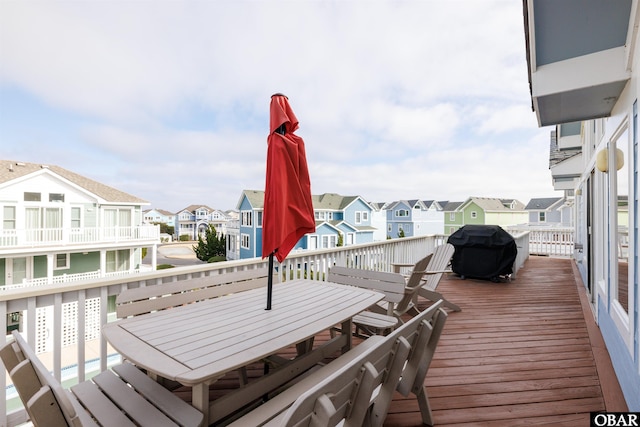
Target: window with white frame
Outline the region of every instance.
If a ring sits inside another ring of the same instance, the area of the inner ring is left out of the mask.
[[[253,212],[251,211],[242,211],[241,216],[241,226],[245,226],[249,227],[252,226],[253,218]]]
[[[474,219],[478,217],[478,215],[477,211],[471,211],[470,213],[470,217]]]
[[[241,248],[246,249],[250,249],[250,238],[249,234],[246,234],[242,233],[241,236]]]
[[[542,211],[544,212],[539,212],[538,218],[539,222],[546,222],[546,212]]]
[[[409,211],[405,209],[400,209],[395,211],[395,216],[398,217],[405,217],[409,216]]]
[[[449,220],[451,221],[455,221],[456,217],[455,212],[450,212],[449,215]]]
[[[16,226],[16,206],[3,206],[3,230],[15,230]]]
[[[81,208],[79,207],[72,207],[71,210],[71,228],[80,228],[81,226]]]
[[[37,192],[24,192],[24,201],[34,201],[38,202],[41,201],[41,193]]]
[[[54,270],[64,269],[68,269],[69,267],[70,254],[68,253],[57,253],[55,257],[55,261]]]
[[[63,193],[49,193],[49,202],[64,202],[65,196]]]
[[[361,212],[357,211],[355,213],[355,224],[360,224],[362,221],[361,216]]]
[[[323,235],[322,238],[322,247],[323,249],[330,248],[335,248],[337,244],[337,236],[333,235]]]
[[[369,220],[369,212],[365,211],[363,211],[362,214],[362,222],[368,222]]]

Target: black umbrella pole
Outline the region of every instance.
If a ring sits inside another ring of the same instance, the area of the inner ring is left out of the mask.
[[[272,297],[273,275],[273,260],[275,251],[273,251],[269,256],[269,267],[268,284],[268,288],[267,303],[266,310],[271,310],[272,302]]]

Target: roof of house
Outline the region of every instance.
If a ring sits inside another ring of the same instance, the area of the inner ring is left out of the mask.
[[[443,206],[443,210],[446,211],[454,211],[464,203],[465,202],[445,202]]]
[[[549,168],[568,159],[578,155],[582,152],[581,148],[561,149],[559,148],[556,131],[552,130],[550,138],[550,149]]]
[[[471,203],[474,203],[481,208],[486,211],[518,210],[524,210],[524,204],[515,199],[485,198],[487,197],[471,197],[459,207],[462,207]],[[514,208],[510,208],[511,204],[515,204]]]
[[[312,195],[312,203],[314,209],[335,210],[343,210],[360,196],[342,196],[335,193],[325,193],[320,195]],[[254,209],[260,209],[264,207],[264,191],[254,190],[244,190],[243,193],[247,198]]]
[[[0,184],[7,183],[16,179],[36,173],[45,169],[58,176],[76,185],[108,202],[148,204],[147,201],[75,173],[56,165],[48,165],[8,160],[0,160]]]
[[[199,205],[191,205],[187,207],[180,210],[179,212],[186,211],[192,212],[193,213],[198,209],[202,208],[206,208],[209,212],[214,212],[212,211],[216,210],[206,205],[201,204]]]
[[[549,208],[553,205],[563,199],[560,196],[555,198],[535,198],[531,199],[525,207],[525,210],[545,210]]]
[[[147,213],[153,211],[155,211],[164,216],[172,216],[175,214],[163,209],[147,209],[149,210],[145,210],[142,212]]]

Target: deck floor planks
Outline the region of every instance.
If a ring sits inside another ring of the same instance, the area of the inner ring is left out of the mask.
[[[469,279],[463,280],[454,275],[445,276],[437,289],[449,299],[462,307],[462,311],[450,314],[426,380],[436,426],[492,426],[549,425],[588,426],[590,412],[605,410],[605,401],[583,308],[580,300],[571,260],[540,257],[531,257],[514,280],[501,283]],[[398,395],[392,404],[385,427],[412,427],[422,425],[416,403]]]

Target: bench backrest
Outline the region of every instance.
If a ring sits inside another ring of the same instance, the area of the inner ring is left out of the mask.
[[[64,426],[90,426],[95,425],[90,416],[73,396],[63,388],[37,357],[32,349],[17,331],[13,331],[14,340],[6,344],[0,351],[0,356],[19,395],[31,420],[36,427],[41,426],[51,427]]]
[[[327,281],[331,282],[359,287],[377,291],[383,293],[385,296],[384,300],[395,304],[401,301],[404,295],[405,281],[402,275],[395,273],[383,272],[352,268],[337,266],[332,266],[329,272]]]
[[[444,273],[448,271],[447,267],[453,255],[454,248],[451,244],[447,243],[435,247],[434,252],[416,262],[409,275],[406,285],[404,298],[396,305],[396,315],[399,316],[410,310],[417,300],[419,289],[424,288],[435,291]]]
[[[301,395],[285,414],[284,426],[310,425],[319,426],[333,426],[342,420],[345,427],[366,425],[382,426],[396,389],[404,394],[423,386],[425,377],[447,316],[446,312],[441,308],[442,301],[438,301],[384,338],[375,337],[379,342],[363,353],[351,363],[329,375],[322,381]]]
[[[425,275],[423,278],[424,282],[422,287],[433,291],[436,289],[442,277],[445,272],[450,272],[449,264],[454,253],[455,249],[453,245],[447,243],[437,246],[435,249],[432,257],[426,268]]]
[[[198,278],[175,281],[124,290],[116,297],[116,314],[118,318],[133,316],[208,299],[228,294],[266,286],[270,274],[274,283],[279,283],[279,275],[265,267],[248,270],[212,275]]]

